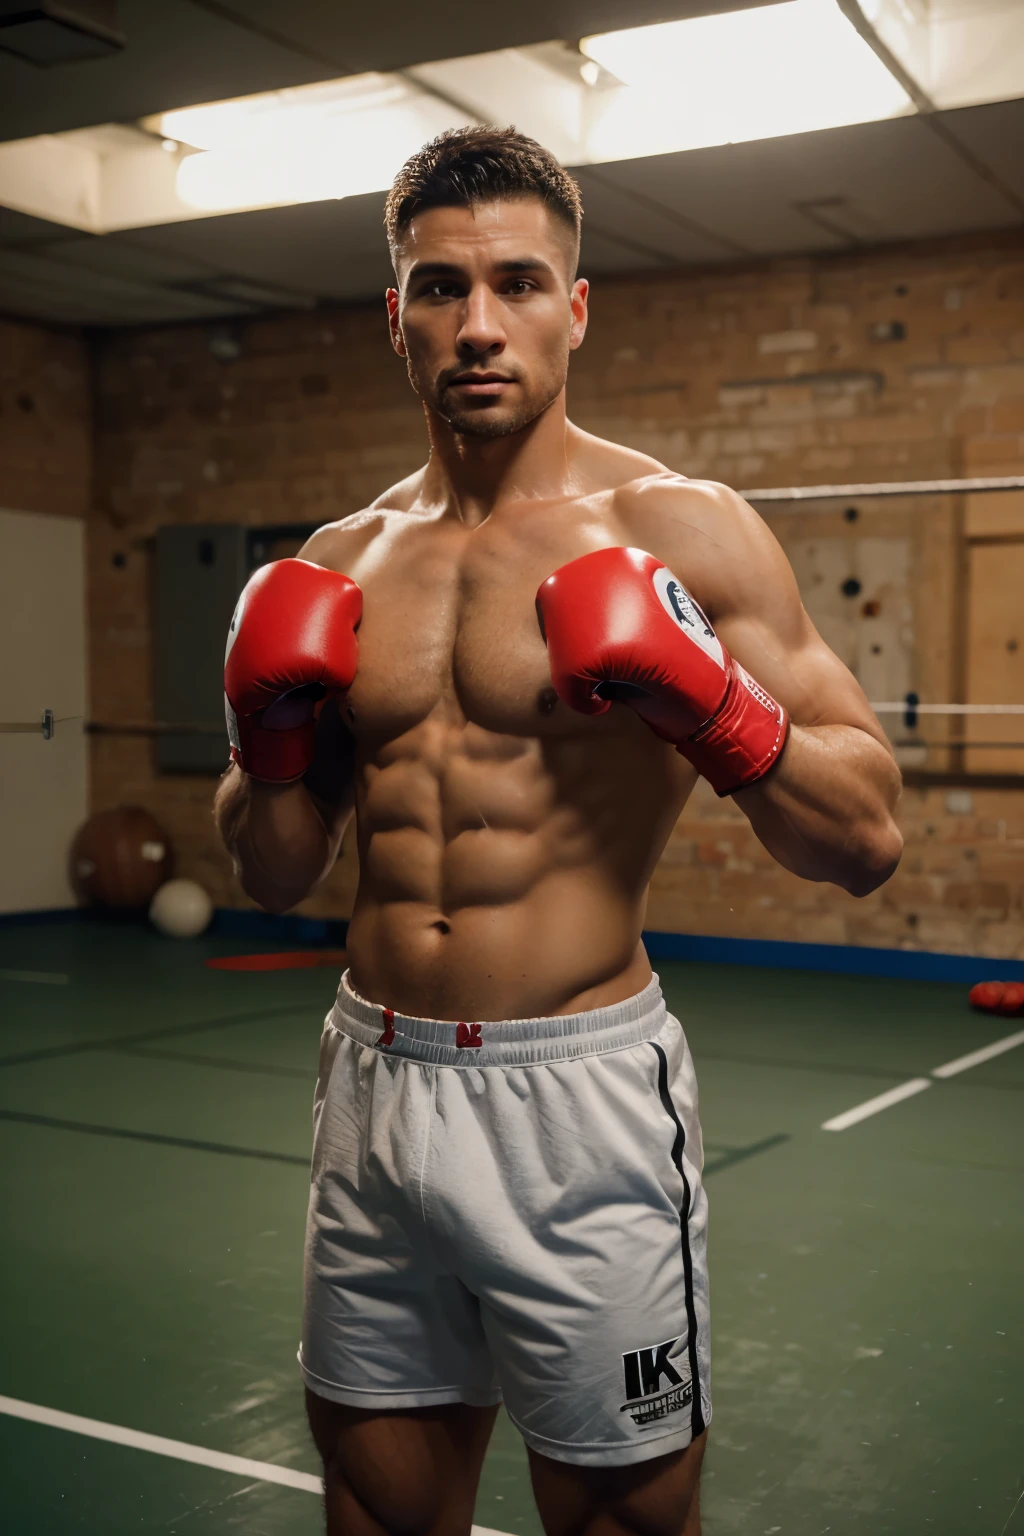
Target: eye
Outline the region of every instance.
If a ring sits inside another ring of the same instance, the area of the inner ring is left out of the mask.
[[[513,296],[521,296],[535,289],[536,285],[532,282],[524,278],[518,278],[513,280],[508,284],[507,292]]]
[[[421,291],[423,296],[430,298],[447,299],[457,295],[459,290],[456,284],[452,280],[438,279],[428,283]]]

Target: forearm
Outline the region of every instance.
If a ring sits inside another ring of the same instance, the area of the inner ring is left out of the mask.
[[[836,883],[857,897],[868,894],[887,880],[898,864],[903,842],[893,817],[900,790],[900,773],[886,747],[865,731],[849,725],[793,726],[779,761],[765,777],[735,794],[735,801],[747,816],[760,842],[782,866],[806,879]]]
[[[226,773],[217,792],[214,807],[215,822],[232,860],[242,887],[251,898],[268,911],[283,912],[302,900],[325,876],[336,859],[340,833],[332,832],[303,781],[278,786],[254,780],[233,765]]]

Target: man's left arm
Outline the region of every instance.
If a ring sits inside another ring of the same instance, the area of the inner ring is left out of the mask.
[[[736,791],[733,797],[763,845],[781,865],[806,879],[836,883],[858,897],[872,892],[895,872],[903,843],[893,815],[900,793],[900,774],[885,736],[856,679],[820,638],[804,609],[789,562],[763,521],[739,496],[723,487],[702,486],[697,494],[714,496],[716,517],[707,525],[708,547],[694,582],[694,596],[705,605],[709,620],[735,660],[790,713],[787,742],[771,769],[761,778]],[[677,573],[686,585],[688,573],[684,568]]]

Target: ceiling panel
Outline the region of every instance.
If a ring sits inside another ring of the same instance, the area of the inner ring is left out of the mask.
[[[212,270],[206,262],[189,259],[173,251],[165,251],[134,238],[134,233],[111,238],[83,235],[76,231],[73,239],[60,242],[59,246],[36,247],[48,260],[56,260],[73,270],[77,268],[116,280],[146,285],[170,285],[203,281],[224,271],[219,263]]]
[[[669,207],[661,200],[656,201],[635,187],[630,178],[611,178],[606,174],[608,166],[579,168],[574,171],[583,195],[585,233],[602,235],[639,255],[653,257],[659,264],[674,265],[715,261],[747,253],[744,248],[717,236],[701,224],[698,212]]]
[[[941,118],[956,137],[984,161],[1019,198],[1024,202],[1024,99],[946,112]]]
[[[46,320],[85,325],[130,325],[250,313],[251,306],[239,305],[144,283],[121,280],[41,255],[8,248],[0,251],[0,311]]]
[[[104,239],[133,244],[204,265],[208,270],[234,274],[312,296],[346,301],[382,292],[390,280],[391,270],[382,223],[383,193],[366,196],[189,221]]]
[[[761,255],[832,248],[856,241],[866,243],[923,237],[963,230],[1007,227],[1020,221],[1016,209],[972,170],[918,118],[914,117],[611,164],[601,168],[602,177],[633,189],[695,219],[715,233]]]
[[[119,11],[129,46],[112,57],[43,70],[0,52],[0,139],[6,140],[118,120],[129,120],[166,108],[323,79],[325,71],[300,55],[209,12],[187,0],[120,0]]]
[[[0,247],[33,243],[44,241],[71,240],[78,238],[79,231],[11,209],[0,206]]]
[[[624,244],[604,234],[591,231],[584,234],[580,257],[580,275],[590,277],[597,273],[609,273],[664,269],[664,263],[642,249]]]

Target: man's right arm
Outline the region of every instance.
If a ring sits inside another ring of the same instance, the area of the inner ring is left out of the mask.
[[[233,762],[221,780],[214,803],[214,819],[243,889],[259,905],[270,912],[285,912],[303,899],[325,878],[334,864],[354,807],[353,785],[355,744],[339,715],[336,699],[327,699],[318,718],[314,758],[302,780],[278,785],[254,779]]]
[[[225,666],[225,697],[233,761],[219,786],[214,807],[215,821],[244,890],[264,909],[281,913],[302,900],[324,878],[336,860],[345,828],[352,815],[355,744],[337,707],[356,674],[362,597],[358,586],[338,568],[337,556],[352,557],[353,547],[340,549],[337,526],[316,534],[297,558],[276,562],[255,572],[240,598],[230,629]],[[328,694],[316,717],[316,700]]]

